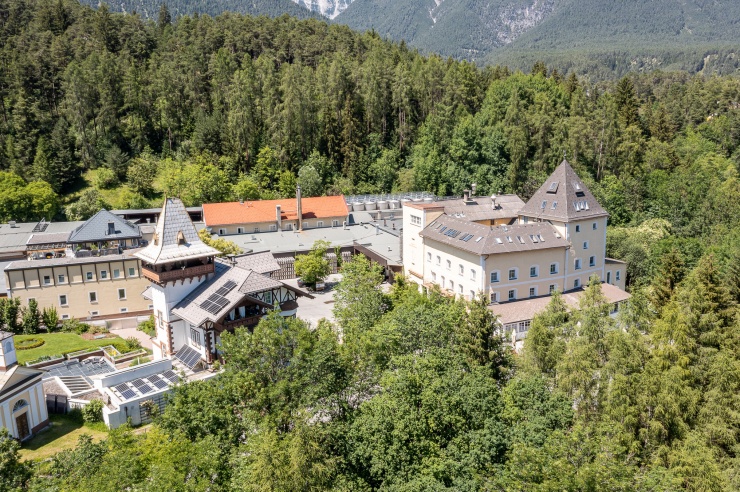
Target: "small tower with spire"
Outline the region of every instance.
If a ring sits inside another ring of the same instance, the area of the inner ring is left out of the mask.
[[[196,230],[181,200],[177,198],[166,198],[159,218],[154,236],[150,244],[134,255],[141,260],[142,274],[152,282],[147,295],[152,301],[156,326],[156,337],[154,343],[154,358],[169,357],[174,351],[174,336],[171,324],[173,320],[170,312],[173,307],[215,272],[214,260],[219,251],[207,245],[199,238]]]

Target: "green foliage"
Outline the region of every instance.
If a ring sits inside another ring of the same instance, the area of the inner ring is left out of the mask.
[[[10,434],[6,428],[0,428],[0,491],[5,492],[11,492],[24,490],[27,483],[31,476],[31,467],[28,462],[22,461],[19,453],[20,445]]]
[[[102,413],[104,405],[103,401],[98,399],[94,399],[82,408],[82,413],[83,419],[86,424],[101,422],[103,419],[103,413]]]
[[[133,336],[125,338],[125,343],[128,349],[126,352],[130,352],[141,349],[142,345],[138,338],[137,338]]]
[[[89,189],[84,191],[76,202],[72,203],[65,208],[65,214],[68,220],[74,221],[77,220],[86,220],[104,208],[108,208],[107,204],[104,202],[100,192],[95,189]]]
[[[303,255],[297,255],[295,261],[295,274],[300,278],[308,285],[313,286],[318,282],[322,281],[330,274],[330,266],[328,261],[325,257],[326,252],[330,244],[325,241],[319,240],[314,243],[309,254]]]
[[[137,330],[141,331],[152,337],[156,336],[156,323],[153,315],[151,315],[147,320],[142,322],[137,325]]]
[[[59,210],[59,200],[56,194],[48,183],[41,181],[27,183],[19,176],[10,172],[0,171],[0,221],[6,222],[12,220],[23,222],[37,221],[43,218],[49,220],[55,216]]]
[[[237,255],[242,253],[242,250],[234,243],[222,238],[218,238],[214,239],[206,229],[201,229],[198,233],[199,237],[205,244],[214,248],[220,251],[220,256],[224,256],[232,254]]]
[[[21,332],[22,324],[19,324],[19,315],[21,311],[20,298],[0,298],[0,319],[2,327],[5,331],[11,332],[17,334]]]
[[[48,307],[44,307],[41,313],[41,320],[43,324],[46,328],[49,333],[56,331],[59,323],[59,314],[54,306],[50,306]]]
[[[41,316],[38,309],[38,304],[35,299],[31,299],[26,307],[22,309],[22,318],[23,334],[30,335],[37,333],[41,322]]]

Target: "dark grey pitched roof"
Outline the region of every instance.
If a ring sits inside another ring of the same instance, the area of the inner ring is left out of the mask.
[[[462,199],[446,200],[434,203],[444,206],[445,215],[458,216],[471,221],[493,220],[500,219],[513,219],[518,217],[518,213],[525,204],[517,195],[496,195],[494,203],[494,198],[487,196],[474,196],[468,202]]]
[[[561,222],[568,222],[608,215],[607,211],[602,207],[580,179],[567,161],[563,161],[548,178],[521,210],[519,215],[539,218],[545,220],[555,220]]]
[[[422,237],[443,243],[464,251],[479,255],[484,255],[539,250],[554,248],[568,248],[570,244],[552,225],[546,222],[541,222],[490,227],[446,215],[442,215],[419,233]]]
[[[270,273],[280,270],[280,266],[270,251],[260,253],[238,256],[234,258],[235,261],[241,268],[253,270],[261,274]]]
[[[79,227],[72,232],[67,240],[70,243],[79,243],[99,241],[105,241],[117,239],[141,238],[140,230],[134,225],[118,216],[103,209],[96,214]],[[113,224],[112,233],[109,233],[111,223]]]

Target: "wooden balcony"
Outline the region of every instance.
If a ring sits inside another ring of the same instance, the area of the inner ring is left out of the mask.
[[[148,267],[143,267],[142,271],[145,277],[155,283],[162,284],[169,282],[207,275],[215,271],[215,263],[209,263],[211,264],[200,265],[183,268],[174,268],[169,271],[156,272]]]
[[[243,326],[248,327],[256,326],[264,315],[265,314],[259,314],[231,321],[226,321],[221,325],[224,330],[233,331],[235,328]]]

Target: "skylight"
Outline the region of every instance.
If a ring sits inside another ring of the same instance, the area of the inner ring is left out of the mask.
[[[555,210],[557,206],[558,202],[557,201],[553,201],[551,208],[553,210]]]
[[[503,244],[503,240],[502,242],[501,238],[496,237],[495,240],[497,244]]]
[[[523,238],[523,237],[518,235],[517,238],[520,244],[525,244],[525,242]]]
[[[542,209],[544,210],[547,206],[547,201],[542,201],[541,206]]]
[[[547,191],[547,193],[556,193],[558,188],[558,184],[560,184],[556,181],[552,181],[554,182],[551,182]]]

